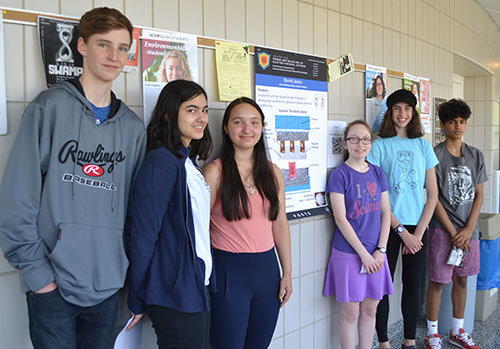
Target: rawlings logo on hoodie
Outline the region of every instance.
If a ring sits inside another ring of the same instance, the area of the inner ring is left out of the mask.
[[[106,152],[102,144],[98,144],[94,151],[86,151],[80,150],[78,141],[74,140],[68,140],[61,148],[58,155],[59,162],[63,164],[67,162],[70,157],[72,162],[82,167],[82,171],[89,176],[97,177],[102,175],[106,169],[104,168],[107,166],[107,172],[112,174],[115,164],[123,162],[126,158],[122,151],[114,152]]]

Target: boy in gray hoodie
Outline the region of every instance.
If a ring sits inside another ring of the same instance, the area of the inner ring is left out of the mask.
[[[113,80],[117,78],[125,64],[132,39],[132,24],[118,9],[95,8],[81,17],[78,50],[83,57],[83,72],[79,79],[60,83],[39,94],[26,108],[6,166],[0,190],[0,245],[8,262],[18,270],[22,289],[27,298],[31,339],[35,348],[109,348],[113,338],[119,289],[123,286],[128,265],[123,242],[123,233],[132,181],[144,157],[146,136],[143,124],[139,117],[114,95],[111,89]]]

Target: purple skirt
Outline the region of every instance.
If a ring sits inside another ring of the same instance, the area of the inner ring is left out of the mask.
[[[342,252],[332,247],[331,254],[327,270],[323,295],[327,296],[335,295],[338,302],[346,303],[347,302],[361,302],[366,298],[381,300],[385,295],[394,293],[392,280],[386,257],[383,267],[379,272],[372,274],[364,273],[360,273],[362,264],[359,255]]]

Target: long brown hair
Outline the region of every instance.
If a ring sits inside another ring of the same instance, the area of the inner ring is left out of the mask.
[[[392,107],[388,108],[384,116],[380,131],[378,135],[383,138],[388,138],[393,137],[397,135],[397,131],[395,127],[394,123],[392,119]],[[421,127],[420,116],[417,110],[412,106],[412,119],[406,127],[407,131],[407,138],[418,138],[423,136],[424,134]]]
[[[220,186],[221,202],[223,215],[228,221],[239,220],[244,217],[248,219],[251,215],[248,208],[248,195],[240,176],[236,162],[234,158],[235,153],[233,143],[224,128],[227,127],[232,110],[238,105],[246,103],[251,105],[257,110],[261,117],[262,126],[264,123],[264,113],[258,104],[252,99],[244,97],[233,100],[226,109],[224,114],[222,126],[222,152],[221,156],[222,168],[222,176]],[[267,159],[263,135],[262,133],[260,138],[253,150],[254,165],[252,174],[256,188],[261,196],[269,201],[270,207],[268,216],[270,220],[276,220],[279,211],[278,186],[273,170],[272,165]]]

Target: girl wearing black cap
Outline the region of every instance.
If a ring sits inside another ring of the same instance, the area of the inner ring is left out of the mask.
[[[403,283],[402,308],[404,323],[404,340],[403,348],[415,348],[416,321],[420,307],[420,288],[425,266],[426,232],[438,199],[438,192],[434,168],[438,162],[430,143],[421,138],[423,134],[419,115],[415,107],[417,102],[415,96],[409,91],[400,88],[387,98],[387,108],[378,138],[374,143],[367,160],[371,163],[382,168],[386,174],[391,186],[389,193],[391,208],[391,226],[394,232],[390,234],[387,249],[387,256],[390,270],[393,278],[401,244],[402,244],[402,279]],[[386,295],[378,306],[376,328],[381,348],[390,348],[387,333],[387,323],[389,311],[388,297]],[[424,187],[427,193],[427,199],[425,202]]]

